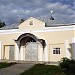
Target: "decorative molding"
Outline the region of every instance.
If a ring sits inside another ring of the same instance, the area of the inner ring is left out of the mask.
[[[15,30],[2,30],[1,29],[0,34],[12,34],[23,33],[21,34],[26,33],[30,33],[30,31],[26,30],[28,31],[24,30],[20,30],[19,29]]]
[[[62,31],[75,30],[75,25],[71,25],[73,26],[65,26],[53,27],[46,27],[42,29],[38,30],[34,30],[33,32],[51,32]]]
[[[37,29],[32,29],[32,32],[51,32],[62,31],[75,30],[75,25],[70,25],[72,26],[65,26],[53,27],[44,27],[46,28],[35,30]],[[15,29],[11,29],[9,30],[0,30],[0,34],[10,34],[23,33],[21,34],[26,33],[30,33],[31,30],[23,30]]]

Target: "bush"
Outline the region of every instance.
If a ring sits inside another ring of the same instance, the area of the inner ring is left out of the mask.
[[[0,62],[0,69],[3,68],[5,68],[13,65],[17,63],[15,62],[8,63],[6,62]]]
[[[67,58],[62,58],[61,63],[60,61],[60,66],[67,75],[75,75],[75,61],[73,60],[71,60]]]

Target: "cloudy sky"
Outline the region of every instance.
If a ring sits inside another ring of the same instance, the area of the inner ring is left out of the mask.
[[[74,23],[75,11],[75,0],[0,0],[0,20],[4,21],[7,25],[10,25],[14,23],[18,23],[22,17],[24,19],[31,17],[45,17],[50,18],[50,11],[53,10],[54,11],[53,14],[53,18],[54,16],[55,20],[62,21],[65,23]]]

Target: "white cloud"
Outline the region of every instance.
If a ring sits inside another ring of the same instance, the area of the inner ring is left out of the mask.
[[[71,5],[63,4],[59,2],[54,3],[46,1],[47,0],[18,0],[20,1],[16,0],[14,1],[12,0],[1,0],[0,3],[0,19],[3,20],[8,23],[9,21],[10,24],[13,23],[20,21],[18,20],[18,16],[19,18],[23,18],[32,17],[30,16],[36,17],[41,16],[50,17],[50,10],[53,10],[54,11],[53,16],[53,17],[59,21],[62,20],[60,21],[64,21],[64,23],[70,23],[74,21],[75,12],[74,14],[75,10],[74,9],[75,5],[73,8]]]
[[[31,11],[29,10],[25,10],[26,15],[27,14],[30,14]]]
[[[18,11],[19,10],[16,9],[12,10],[12,13],[17,13]]]
[[[38,8],[34,10],[34,13],[37,13],[42,11],[44,9],[42,8]]]

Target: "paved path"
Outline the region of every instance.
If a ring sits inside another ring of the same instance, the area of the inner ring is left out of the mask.
[[[30,68],[35,64],[31,63],[22,63],[24,64],[19,63],[21,64],[16,64],[9,67],[0,69],[0,75],[21,75],[19,74]]]

